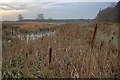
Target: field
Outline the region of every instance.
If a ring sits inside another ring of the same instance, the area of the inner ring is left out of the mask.
[[[96,33],[94,32],[94,27],[95,27],[96,23],[62,23],[32,22],[3,22],[2,27],[2,58],[3,56],[2,65],[2,77],[5,78],[11,77],[14,78],[67,78],[117,78],[118,76],[119,61],[118,60],[118,26],[116,26],[120,24],[114,23],[97,23],[97,30]],[[92,39],[93,33],[95,33],[94,39],[93,37]]]

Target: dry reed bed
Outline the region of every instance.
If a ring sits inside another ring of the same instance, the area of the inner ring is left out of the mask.
[[[52,78],[58,77],[63,78],[76,78],[74,77],[81,78],[113,78],[118,77],[118,69],[119,65],[118,60],[118,48],[117,46],[113,44],[112,39],[111,42],[107,41],[107,42],[100,40],[96,39],[92,52],[91,51],[90,40],[91,42],[91,36],[95,25],[93,24],[89,26],[82,26],[81,24],[75,23],[66,23],[68,24],[63,24],[58,27],[57,32],[54,36],[51,36],[43,37],[43,39],[39,39],[32,41],[27,44],[26,41],[21,41],[21,40],[17,38],[12,42],[6,42],[7,38],[3,38],[4,41],[3,46],[4,44],[3,51],[3,66],[2,73],[3,77],[12,77],[16,78],[21,77],[30,78],[41,78],[39,77],[45,78],[43,77]],[[51,62],[49,65],[49,50],[50,46],[52,49]],[[106,24],[101,25],[100,23],[99,27],[102,27]],[[99,31],[102,31],[102,28],[98,28]],[[110,31],[110,30],[106,29],[106,33]],[[107,26],[108,25],[104,26],[107,27]],[[99,36],[98,33],[97,36]]]

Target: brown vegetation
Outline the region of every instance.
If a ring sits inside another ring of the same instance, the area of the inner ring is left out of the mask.
[[[28,23],[20,25],[20,23],[7,23],[3,23],[3,49],[2,53],[3,57],[2,74],[3,77],[5,77],[22,78],[20,77],[29,78],[46,78],[44,77],[51,78],[102,78],[114,78],[118,77],[118,70],[119,66],[118,59],[118,43],[116,43],[118,38],[117,29],[117,25],[113,23],[102,23],[98,23],[98,27],[96,35],[96,40],[94,44],[92,52],[90,51],[91,45],[90,46],[91,39],[91,35],[93,34],[95,23],[91,24],[91,23],[87,24],[73,23],[65,23],[63,24],[59,23],[55,23],[51,24],[51,28],[54,25],[56,33],[53,35],[43,37],[38,39],[28,41],[30,42],[26,44],[26,40],[22,40],[16,37],[17,38],[12,39],[10,34],[6,34],[12,31],[11,26],[14,30],[14,28],[13,24],[14,24],[18,25],[18,29],[16,31],[21,27],[27,24],[27,25],[32,26],[41,26],[39,25],[34,23],[31,25],[32,23]],[[48,28],[50,27],[49,23],[38,23],[41,24],[45,24]],[[35,29],[34,31],[38,30],[39,29],[35,27],[31,29]],[[48,58],[49,60],[50,65],[48,65]],[[111,39],[112,35],[115,38]],[[114,36],[113,32],[115,32]],[[111,42],[108,41],[111,40]]]

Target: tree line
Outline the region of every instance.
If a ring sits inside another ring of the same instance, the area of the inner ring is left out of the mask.
[[[106,8],[101,10],[101,8],[97,15],[95,19],[97,21],[111,22],[120,22],[120,0],[118,3],[114,4],[113,4],[110,6]]]
[[[38,14],[36,18],[36,20],[44,20],[44,15],[42,14]],[[21,21],[26,19],[22,16],[24,15],[19,14],[18,17],[18,21]]]

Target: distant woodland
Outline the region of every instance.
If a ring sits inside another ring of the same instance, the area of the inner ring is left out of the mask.
[[[120,0],[119,2],[115,4],[111,4],[111,6],[104,9],[100,10],[96,17],[96,21],[100,21],[111,22],[120,22]]]

